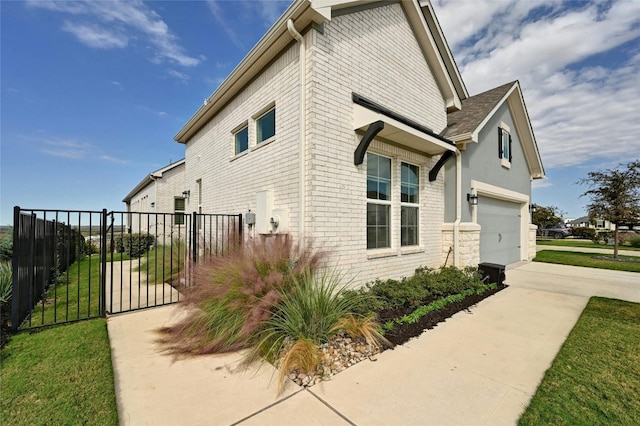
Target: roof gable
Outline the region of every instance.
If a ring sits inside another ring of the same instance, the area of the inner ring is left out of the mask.
[[[445,136],[457,143],[479,142],[479,134],[490,119],[504,103],[507,103],[522,145],[532,178],[537,179],[544,178],[545,174],[541,159],[520,86],[518,80],[503,85],[463,100],[461,110],[449,113],[447,117],[448,126]]]
[[[163,174],[177,167],[185,164],[186,159],[181,159],[164,167],[150,173],[143,178],[130,192],[122,201],[126,203],[130,201],[134,196],[156,180],[158,178],[162,178]]]
[[[349,13],[349,9],[356,10],[363,7],[373,7],[397,2],[401,4],[414,33],[431,68],[445,100],[447,111],[460,110],[461,100],[468,96],[462,80],[438,25],[431,5],[421,7],[417,0],[392,1],[358,0],[295,0],[292,4],[214,92],[183,127],[174,138],[178,142],[185,143],[239,93],[281,52],[295,40],[286,27],[290,19],[298,30],[308,29],[312,24],[320,24],[331,19],[332,15],[338,13]]]

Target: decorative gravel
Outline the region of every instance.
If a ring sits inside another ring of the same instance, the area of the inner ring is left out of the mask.
[[[360,337],[354,339],[347,334],[334,336],[328,343],[323,344],[320,348],[324,356],[321,366],[317,369],[315,373],[310,375],[298,372],[293,372],[289,374],[289,378],[299,386],[308,387],[312,386],[324,380],[330,380],[331,377],[347,368],[367,359],[375,361],[375,357],[380,351],[377,347],[367,344],[364,338]]]

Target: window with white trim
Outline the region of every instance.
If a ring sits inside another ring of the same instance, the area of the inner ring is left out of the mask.
[[[401,246],[414,246],[419,245],[419,167],[414,165],[402,162],[401,169]]]
[[[391,158],[371,153],[367,153],[367,249],[372,249],[387,248],[391,247],[391,189],[392,179]]]
[[[234,133],[234,140],[235,148],[234,152],[236,156],[237,155],[247,150],[248,148],[248,125],[244,126]]]
[[[276,111],[274,107],[269,110],[256,119],[256,139],[258,144],[263,142],[275,136],[275,127]]]
[[[510,133],[510,129],[502,122],[499,128],[498,126],[498,139],[499,157],[501,160],[503,165],[507,166],[511,163],[512,157],[512,139]]]

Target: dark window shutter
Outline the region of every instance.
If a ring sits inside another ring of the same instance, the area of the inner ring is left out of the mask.
[[[510,134],[509,136],[509,162],[511,162],[512,158],[512,138]]]
[[[502,128],[498,127],[498,157],[501,158],[502,158]]]

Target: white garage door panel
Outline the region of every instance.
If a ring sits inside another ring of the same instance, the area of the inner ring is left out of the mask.
[[[520,260],[521,228],[520,205],[516,203],[485,197],[479,197],[478,208],[478,223],[481,227],[480,240],[480,261],[502,264],[506,265]]]

